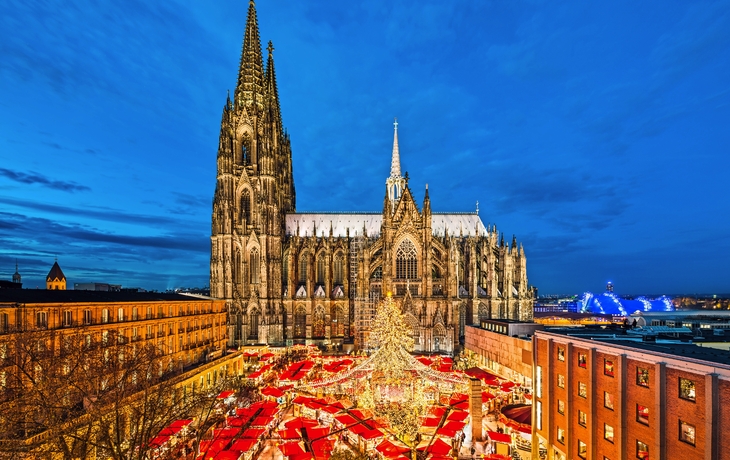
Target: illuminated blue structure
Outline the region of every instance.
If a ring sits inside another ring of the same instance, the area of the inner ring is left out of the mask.
[[[627,316],[639,311],[675,311],[671,299],[666,296],[661,296],[655,299],[648,299],[642,295],[633,300],[622,298],[612,292],[607,292],[597,295],[590,292],[585,292],[582,296],[579,302],[579,311],[586,313],[595,313]]]

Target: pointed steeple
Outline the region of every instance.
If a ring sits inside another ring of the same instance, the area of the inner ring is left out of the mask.
[[[397,128],[398,126],[397,117],[394,121],[394,139],[393,144],[391,165],[390,178],[396,179],[401,177],[400,162],[399,154],[398,137],[398,133]]]
[[[274,49],[272,41],[269,41],[267,49],[268,51],[268,56],[265,74],[266,88],[266,92],[268,96],[272,113],[272,121],[277,121],[279,132],[276,134],[281,134],[282,124],[280,106],[278,95],[273,54]]]
[[[398,124],[397,117],[394,122],[394,137],[392,154],[390,175],[386,180],[387,195],[391,205],[391,212],[395,210],[395,205],[399,199],[404,189],[407,185],[407,179],[401,176],[399,151],[398,142],[398,134],[397,130]]]
[[[15,272],[12,277],[12,282],[18,284],[22,283],[21,282],[21,275],[19,274],[18,267],[18,263],[16,258],[16,268]]]
[[[262,104],[262,100],[264,83],[264,70],[259,31],[254,0],[250,0],[246,28],[244,34],[235,98],[236,105],[250,105],[254,103]]]

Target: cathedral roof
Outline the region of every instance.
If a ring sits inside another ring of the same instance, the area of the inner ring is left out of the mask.
[[[382,222],[382,214],[373,212],[347,213],[294,213],[286,215],[286,235],[298,235],[303,237],[314,236],[316,227],[316,236],[329,236],[330,227],[335,237],[346,237],[349,229],[349,236],[358,236],[363,234],[363,227],[369,237],[379,236]],[[478,214],[465,212],[463,213],[432,213],[432,235],[437,236],[443,236],[445,232],[452,236],[487,236],[487,231]]]

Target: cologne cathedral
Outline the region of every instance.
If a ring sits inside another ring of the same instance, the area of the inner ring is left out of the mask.
[[[485,227],[477,212],[433,213],[427,187],[420,208],[408,187],[408,175],[401,175],[397,122],[394,131],[390,176],[386,178],[382,211],[369,213],[297,213],[290,138],[282,124],[271,41],[265,67],[254,2],[250,1],[236,88],[223,109],[217,159],[217,176],[212,215],[210,296],[227,300],[229,315],[229,345],[237,346],[251,344],[291,345],[296,344],[340,345],[353,342],[356,349],[368,349],[370,324],[382,296],[390,292],[403,307],[417,352],[455,353],[463,339],[465,327],[489,318],[532,320],[534,290],[527,284],[525,252],[514,237],[508,244],[494,226]]]

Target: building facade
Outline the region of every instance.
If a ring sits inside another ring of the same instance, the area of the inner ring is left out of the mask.
[[[229,311],[230,345],[355,342],[356,348],[367,348],[369,325],[381,296],[390,291],[403,304],[418,351],[452,353],[463,339],[465,326],[489,318],[532,319],[533,290],[527,284],[525,252],[514,237],[509,245],[494,227],[486,228],[477,213],[432,213],[428,187],[421,207],[416,202],[401,171],[396,122],[391,164],[382,211],[370,213],[297,213],[290,138],[283,128],[274,67],[273,46],[269,41],[267,65],[263,63],[255,6],[250,2],[236,89],[224,106],[217,160],[217,180],[213,204],[211,247],[211,296],[225,300]]]
[[[538,458],[538,447],[547,448],[549,460],[582,459],[611,460],[637,458],[730,459],[730,352],[703,348],[688,344],[669,344],[623,341],[601,341],[538,330],[533,337],[534,363],[533,458]]]
[[[226,344],[226,319],[225,302],[216,299],[170,294],[98,292],[90,291],[59,291],[13,289],[0,291],[0,390],[4,387],[12,373],[16,372],[18,360],[15,348],[20,344],[35,340],[43,341],[43,349],[57,352],[63,336],[74,335],[83,336],[89,343],[106,344],[110,342],[128,344],[153,345],[165,355],[159,365],[164,371],[178,371],[223,354]]]

